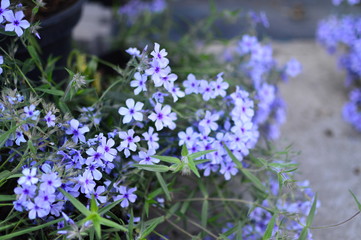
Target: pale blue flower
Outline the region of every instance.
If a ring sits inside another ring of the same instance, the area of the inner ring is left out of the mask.
[[[141,74],[138,72],[137,71],[134,75],[135,80],[131,81],[130,84],[131,87],[135,88],[134,90],[134,94],[137,95],[141,92],[144,91],[144,92],[147,91],[147,85],[146,87],[147,77],[149,77],[145,74]]]
[[[30,25],[30,23],[26,20],[23,19],[25,16],[23,12],[21,11],[17,11],[15,14],[11,11],[7,11],[4,15],[6,19],[9,23],[7,23],[5,27],[5,31],[15,31],[17,35],[19,37],[23,35],[23,29],[27,29]]]
[[[154,129],[153,127],[149,127],[148,132],[143,133],[142,136],[143,136],[145,141],[147,141],[148,149],[152,149],[157,150],[159,147],[158,141],[159,141],[158,133],[154,133]]]
[[[45,121],[48,127],[54,127],[55,125],[55,121],[56,117],[55,116],[52,112],[53,111],[49,111],[44,118]]]
[[[176,117],[174,113],[172,115],[171,111],[171,107],[169,105],[165,105],[164,107],[159,103],[157,103],[154,109],[154,110],[148,118],[154,122],[155,122],[156,130],[159,131],[161,130],[165,127],[169,127],[171,130],[175,128],[175,126],[173,122],[175,116],[175,120],[176,118]]]
[[[117,189],[119,193],[120,194],[114,197],[114,201],[117,201],[123,199],[121,203],[121,207],[124,208],[128,207],[129,206],[129,202],[133,203],[136,201],[137,197],[134,193],[137,189],[136,187],[134,188],[127,189],[127,187],[123,186],[119,186]]]
[[[37,183],[39,179],[36,176],[37,169],[35,168],[26,168],[22,170],[23,177],[22,175],[18,180],[18,184],[23,185],[23,184],[28,185],[36,184]]]
[[[218,127],[218,125],[216,122],[219,118],[220,117],[218,113],[213,114],[209,111],[206,111],[206,113],[204,119],[201,120],[198,125],[200,130],[207,135],[213,130],[214,131],[216,131]]]
[[[78,143],[78,140],[80,140],[80,142],[86,142],[86,140],[84,134],[87,132],[89,132],[89,128],[87,126],[81,127],[79,126],[80,124],[78,120],[74,119],[73,118],[70,122],[70,129],[69,127],[66,131],[66,134],[70,135],[74,135],[72,136],[72,140],[76,143]]]
[[[142,121],[143,119],[143,114],[141,113],[142,107],[143,109],[144,104],[140,102],[135,103],[134,99],[130,99],[132,98],[126,100],[126,104],[127,108],[123,107],[120,107],[118,111],[119,114],[124,116],[123,119],[123,123],[128,123],[133,119],[137,121]]]

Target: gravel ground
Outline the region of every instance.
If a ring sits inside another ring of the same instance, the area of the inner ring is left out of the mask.
[[[282,129],[282,137],[278,143],[282,146],[293,143],[293,150],[300,150],[301,154],[296,159],[300,165],[301,179],[309,179],[311,186],[318,195],[321,205],[314,221],[314,226],[321,226],[335,224],[347,219],[357,212],[356,204],[347,190],[351,189],[361,200],[360,178],[361,160],[361,133],[357,132],[342,119],[341,112],[342,107],[347,98],[347,94],[344,84],[344,73],[336,68],[336,58],[330,56],[312,40],[307,41],[279,42],[274,43],[276,55],[280,62],[284,62],[293,56],[303,63],[303,74],[280,87],[281,92],[288,105],[288,120]],[[360,239],[361,227],[361,219],[359,215],[356,218],[338,227],[312,231],[315,240],[351,240]]]

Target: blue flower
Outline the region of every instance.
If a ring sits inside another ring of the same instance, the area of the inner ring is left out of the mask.
[[[82,142],[86,142],[84,134],[87,132],[89,132],[89,128],[86,126],[80,128],[79,126],[80,124],[78,120],[74,119],[73,118],[70,122],[70,129],[69,127],[66,131],[66,134],[70,135],[74,135],[72,136],[72,140],[77,144],[79,139]]]
[[[137,189],[136,187],[134,188],[126,189],[128,188],[124,186],[120,186],[116,188],[119,193],[120,194],[114,197],[114,201],[117,201],[123,199],[123,200],[121,203],[121,207],[124,208],[128,207],[129,206],[129,202],[133,203],[136,201],[137,197],[134,193]]]
[[[17,35],[19,37],[23,35],[23,29],[27,29],[30,25],[30,23],[26,20],[23,19],[25,16],[23,12],[21,11],[17,11],[15,14],[11,11],[7,11],[4,15],[6,19],[9,23],[5,25],[5,31],[15,31]]]
[[[137,121],[142,121],[143,119],[143,114],[141,113],[142,107],[143,109],[144,104],[140,102],[135,103],[134,99],[130,99],[132,98],[126,100],[126,102],[127,108],[123,107],[120,107],[118,111],[119,114],[124,116],[123,119],[123,123],[128,123],[133,119]]]

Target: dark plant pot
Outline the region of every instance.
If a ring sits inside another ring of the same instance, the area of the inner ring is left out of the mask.
[[[40,45],[41,51],[40,55],[43,62],[45,62],[51,56],[60,58],[55,65],[56,69],[53,74],[54,80],[58,82],[66,78],[67,72],[63,69],[66,66],[67,58],[72,48],[72,32],[75,26],[78,22],[81,16],[82,11],[82,7],[86,0],[79,0],[64,10],[53,15],[43,20],[40,24],[41,28],[38,30],[41,39],[38,39],[38,44]],[[16,55],[17,58],[23,61],[30,57],[25,47],[21,46]],[[38,70],[34,70],[28,74],[28,77],[35,80],[40,77],[40,72]],[[6,44],[7,40],[3,42]]]

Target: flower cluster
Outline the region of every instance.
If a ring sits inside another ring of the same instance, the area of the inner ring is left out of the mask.
[[[359,92],[361,88],[361,40],[360,36],[361,32],[359,26],[361,23],[361,16],[346,15],[341,17],[332,16],[321,21],[318,27],[317,34],[318,42],[326,48],[331,53],[335,53],[338,49],[342,49],[341,54],[339,54],[339,66],[346,71],[346,75],[345,84],[348,88],[353,89],[350,93],[349,101],[345,104],[343,112],[344,119],[349,123],[353,125],[357,130],[361,131],[359,120]]]
[[[268,83],[268,75],[275,71],[283,79],[297,75],[301,68],[298,62],[293,59],[282,68],[276,68],[270,45],[264,46],[254,37],[246,36],[240,43],[238,57],[245,59],[238,67],[244,70],[244,76],[251,82],[247,84],[233,86],[225,80],[230,76],[222,72],[211,78],[205,76],[201,77],[189,73],[181,83],[177,83],[178,77],[171,69],[167,51],[155,42],[153,51],[149,53],[132,48],[126,51],[132,56],[131,63],[134,67],[130,72],[130,80],[125,87],[131,94],[107,105],[107,111],[101,108],[101,104],[77,108],[79,113],[76,118],[67,114],[62,115],[60,110],[40,98],[14,90],[4,89],[0,101],[0,123],[4,129],[10,133],[4,147],[10,162],[23,161],[21,175],[14,190],[17,198],[13,203],[16,210],[27,214],[28,218],[46,221],[62,217],[66,220],[58,224],[59,234],[64,234],[70,238],[77,232],[87,231],[91,225],[87,223],[80,227],[69,217],[75,212],[68,195],[83,200],[87,206],[94,201],[101,208],[118,201],[123,216],[129,215],[128,209],[140,205],[141,200],[163,208],[167,205],[158,196],[161,192],[153,195],[158,197],[153,200],[142,200],[144,187],[138,180],[148,176],[139,173],[140,169],[158,169],[175,170],[159,163],[165,159],[155,155],[170,155],[174,158],[179,157],[182,146],[187,149],[190,155],[205,151],[206,153],[195,158],[196,164],[192,171],[200,171],[204,177],[222,176],[228,182],[241,171],[248,168],[252,162],[248,158],[251,151],[256,148],[260,136],[265,133],[267,137],[275,137],[278,133],[267,130],[267,126],[277,126],[285,121],[284,104],[277,94],[276,83]],[[264,231],[258,218],[263,218],[252,212],[249,228],[254,233]],[[184,164],[189,164],[187,157],[181,158]],[[154,187],[154,182],[145,184],[150,188]],[[183,174],[188,166],[183,165]],[[247,38],[252,44],[247,44]]]
[[[165,0],[154,0],[150,1],[138,0],[131,0],[119,8],[118,13],[122,16],[126,16],[129,22],[130,23],[134,22],[139,16],[145,12],[158,13],[162,12],[166,8],[166,4],[167,5]]]

